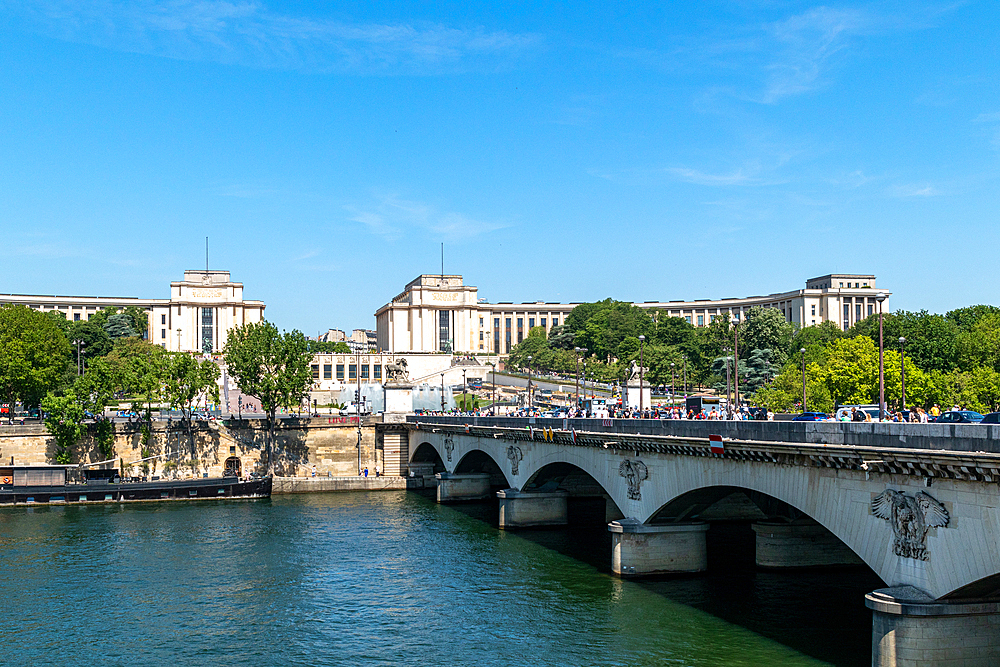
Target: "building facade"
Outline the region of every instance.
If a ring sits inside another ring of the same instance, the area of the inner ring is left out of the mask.
[[[461,275],[422,275],[406,285],[402,292],[376,312],[376,333],[379,352],[437,352],[506,354],[536,326],[549,330],[563,323],[577,303],[484,303],[479,299],[477,287],[465,285]],[[681,317],[696,327],[708,326],[715,318],[728,314],[733,321],[741,321],[750,307],[757,306],[779,309],[788,322],[810,327],[831,320],[844,330],[877,311],[876,276],[856,274],[830,274],[807,280],[805,288],[761,296],[712,300],[641,302],[633,305],[657,311],[658,315]]]
[[[224,347],[229,329],[246,323],[259,322],[263,319],[264,302],[243,299],[243,283],[232,282],[229,271],[185,270],[183,281],[171,282],[171,295],[169,299],[145,299],[130,297],[101,297],[0,294],[0,305],[12,304],[23,305],[39,311],[60,311],[71,321],[85,321],[100,310],[109,307],[120,309],[136,307],[147,311],[147,340],[171,351],[198,352],[219,352]]]

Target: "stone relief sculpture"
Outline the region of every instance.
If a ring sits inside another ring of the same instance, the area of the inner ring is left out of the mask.
[[[514,475],[518,475],[519,463],[523,458],[522,450],[518,447],[512,445],[507,447],[507,457],[511,465],[511,473]]]
[[[409,383],[407,363],[405,357],[391,363],[385,364],[385,369],[387,378],[387,382],[404,383]]]
[[[447,461],[452,462],[452,455],[454,448],[454,441],[450,435],[445,438],[444,446],[446,453]]]
[[[891,524],[894,534],[893,552],[898,556],[920,560],[929,560],[926,545],[926,535],[929,527],[947,527],[950,520],[949,514],[942,503],[923,491],[911,495],[888,488],[871,501],[871,510],[874,516],[886,520]]]
[[[628,498],[634,500],[641,500],[641,492],[640,488],[642,481],[648,478],[648,468],[643,462],[625,459],[619,466],[619,475],[626,480],[628,487]]]

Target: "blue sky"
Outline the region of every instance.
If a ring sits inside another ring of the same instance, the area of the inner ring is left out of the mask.
[[[184,269],[204,266],[204,236],[211,236],[212,267],[229,269],[279,326],[312,334],[328,328],[374,327],[373,313],[417,274],[439,272],[439,243],[445,242],[445,271],[464,274],[491,301],[659,300],[741,296],[800,288],[807,278],[831,272],[871,272],[893,293],[892,308],[947,310],[969,304],[999,302],[990,269],[998,242],[1000,94],[997,83],[1000,6],[991,2],[770,2],[576,3],[520,6],[461,2],[383,3],[0,0],[0,292],[165,297]]]

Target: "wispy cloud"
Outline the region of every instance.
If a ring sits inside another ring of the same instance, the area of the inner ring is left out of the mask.
[[[389,195],[368,206],[350,206],[344,207],[349,213],[348,219],[362,224],[374,233],[390,241],[395,241],[403,238],[411,232],[429,233],[435,237],[453,241],[476,237],[509,226],[505,224],[479,220],[458,212],[440,210],[435,206],[422,202],[402,199],[395,195]]]
[[[714,186],[753,186],[774,185],[786,182],[784,180],[765,178],[760,175],[761,171],[759,167],[737,169],[733,171],[720,173],[711,173],[688,167],[672,167],[665,171],[676,179],[685,182],[699,185]]]
[[[904,198],[917,197],[930,197],[942,194],[940,190],[934,186],[929,184],[904,184],[894,186],[888,190],[891,196]]]
[[[363,74],[419,74],[501,68],[537,48],[541,42],[539,35],[487,30],[481,27],[459,28],[436,24],[400,24],[348,23],[275,13],[259,2],[215,0],[91,0],[82,3],[70,0],[0,0],[0,12],[13,19],[13,25],[58,39],[95,45],[100,47],[185,60],[209,61],[270,69],[286,69]]]

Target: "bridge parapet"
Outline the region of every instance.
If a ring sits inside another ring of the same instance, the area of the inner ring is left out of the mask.
[[[658,428],[646,428],[652,433],[634,433],[601,424],[601,420],[568,420],[588,429],[599,428],[601,430],[564,429],[563,420],[539,420],[535,422],[499,418],[500,424],[494,424],[492,418],[479,418],[474,426],[472,418],[432,417],[430,422],[410,418],[409,428],[500,439],[506,441],[531,441],[583,447],[594,447],[617,452],[654,453],[722,458],[787,465],[796,465],[858,471],[871,475],[905,475],[923,478],[928,486],[935,479],[989,482],[1000,482],[1000,453],[943,449],[906,448],[898,439],[887,438],[884,445],[853,445],[741,439],[726,439],[723,454],[712,454],[709,435],[716,432],[706,428],[700,436],[681,436],[656,432]],[[651,420],[613,420],[647,425]],[[708,422],[722,425],[728,422]]]

